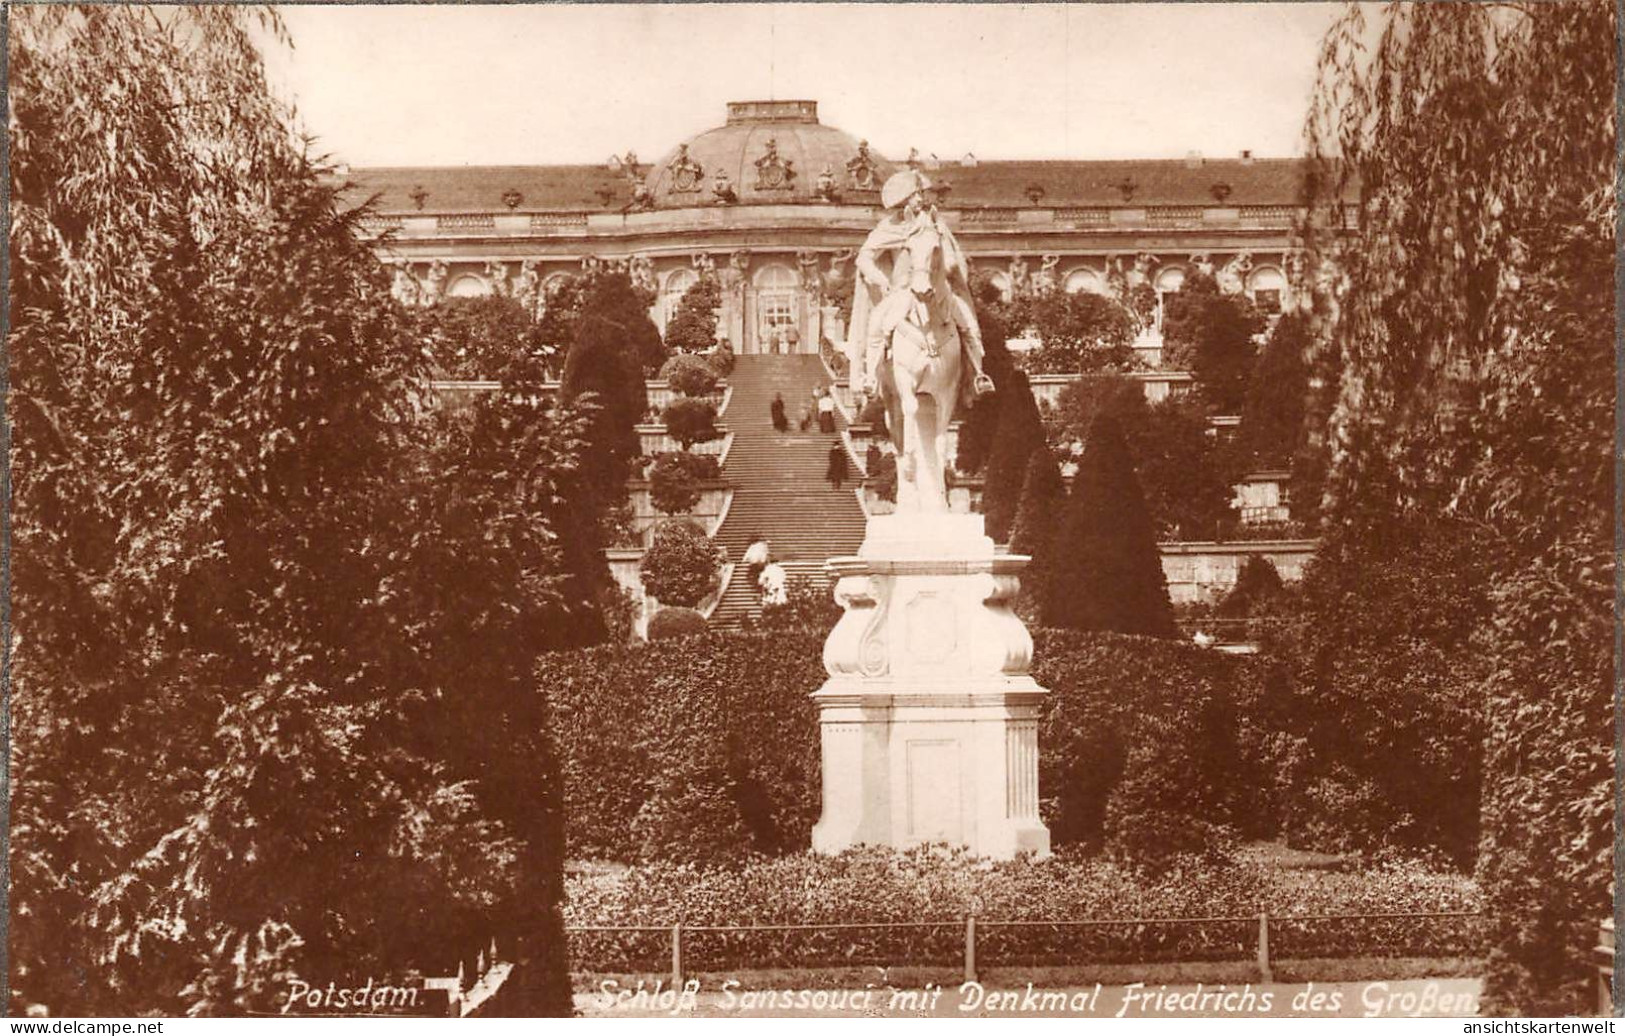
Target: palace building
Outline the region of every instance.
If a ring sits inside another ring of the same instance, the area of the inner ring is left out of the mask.
[[[1211,272],[1226,290],[1246,292],[1269,310],[1291,305],[1295,270],[1290,233],[1299,208],[1301,162],[1250,156],[1146,161],[1003,161],[967,156],[882,156],[858,136],[819,122],[815,100],[730,102],[723,124],[684,140],[653,163],[629,153],[598,165],[470,166],[353,169],[348,174],[363,196],[377,196],[369,231],[389,233],[385,254],[397,264],[396,292],[420,300],[507,291],[541,305],[550,283],[598,263],[623,264],[642,285],[658,293],[651,315],[662,331],[680,296],[706,270],[717,271],[725,293],[718,331],[742,355],[772,351],[816,353],[822,340],[842,341],[829,288],[879,218],[881,184],[898,169],[913,164],[937,185],[942,209],[974,266],[1004,287],[1046,281],[1070,290],[1103,291],[1144,282],[1161,295],[1177,290],[1189,269]],[[1154,325],[1136,346],[1154,366],[1159,343]]]
[[[1192,375],[1162,365],[1160,303],[1195,270],[1213,275],[1225,291],[1246,293],[1268,311],[1292,307],[1303,269],[1292,243],[1304,166],[1295,160],[1238,157],[1151,161],[1004,161],[919,154],[883,156],[860,136],[820,123],[814,100],[730,102],[723,124],[690,137],[652,163],[627,153],[596,165],[348,169],[357,197],[375,199],[365,225],[394,269],[396,296],[412,304],[495,293],[513,296],[539,314],[556,283],[595,267],[622,269],[656,297],[649,314],[662,332],[684,292],[710,271],[723,289],[717,336],[740,355],[722,404],[726,436],[704,447],[722,460],[722,477],[689,513],[735,559],[758,537],[771,537],[773,553],[794,575],[821,579],[825,559],[855,552],[878,503],[868,485],[824,484],[831,443],[843,443],[858,479],[866,475],[865,440],[874,430],[855,422],[851,386],[822,358],[847,337],[838,312],[852,282],[851,259],[881,216],[881,187],[896,171],[913,165],[933,183],[941,210],[978,274],[1006,290],[1043,286],[1114,294],[1149,286],[1158,304],[1134,344],[1140,368],[1130,373],[1154,400],[1190,384]],[[1313,542],[1164,545],[1164,566],[1175,601],[1208,598],[1232,584],[1244,556],[1262,553],[1293,579]],[[820,385],[833,392],[842,409],[838,434],[778,434],[765,422],[770,399],[777,393],[794,406]],[[758,608],[757,589],[744,566],[729,566],[719,595],[701,608],[713,624],[734,625]],[[1237,510],[1245,522],[1283,519],[1278,474],[1264,473],[1237,487]],[[644,545],[664,516],[652,506],[649,485],[639,482],[630,490],[638,534]],[[616,578],[641,599],[640,547],[607,551]],[[1035,375],[1031,386],[1040,399],[1055,400],[1072,375]],[[662,425],[639,426],[646,454],[675,448]],[[950,495],[955,510],[974,509],[977,479],[963,480]],[[658,406],[671,392],[656,381],[649,396]],[[647,599],[638,626],[653,612]]]

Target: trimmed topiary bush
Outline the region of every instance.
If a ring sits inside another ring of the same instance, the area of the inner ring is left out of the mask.
[[[667,521],[657,529],[652,542],[641,563],[641,574],[645,592],[665,603],[685,607],[692,607],[717,588],[720,569],[726,560],[726,551],[710,539],[698,524],[688,521]]]
[[[710,348],[715,344],[717,333],[717,310],[722,304],[720,284],[715,276],[702,274],[701,278],[687,289],[680,298],[666,327],[665,344],[671,348],[689,353],[699,353]]]
[[[707,360],[720,378],[726,378],[733,370],[735,363],[735,355],[734,350],[724,345],[705,355]]]
[[[712,455],[681,452],[666,452],[658,455],[649,467],[651,503],[663,513],[676,515],[689,512],[699,500],[703,483],[715,481],[720,478],[721,469],[718,459]]]
[[[1104,415],[1095,422],[1073,486],[1065,519],[1054,545],[1055,564],[1048,576],[1050,583],[1041,611],[1045,625],[1158,636],[1175,636],[1173,616],[1154,529],[1120,430],[1114,418]]]
[[[705,358],[694,354],[680,353],[667,360],[660,370],[660,377],[665,380],[672,389],[686,396],[695,397],[709,395],[717,389],[720,378],[716,368]]]
[[[1181,642],[1074,631],[1036,629],[1033,677],[1051,691],[1039,730],[1043,814],[1055,845],[1078,843],[1113,850],[1131,859],[1154,860],[1175,852],[1216,848],[1215,836],[1223,828],[1240,828],[1248,818],[1240,790],[1268,777],[1253,772],[1236,738],[1243,703],[1262,698],[1251,686],[1263,676],[1256,666]],[[1167,813],[1166,824],[1183,823],[1194,833],[1165,848],[1134,826],[1134,819]]]
[[[664,640],[697,635],[705,633],[708,627],[704,616],[696,610],[686,607],[668,607],[662,609],[654,615],[648,623],[647,636],[650,641]]]
[[[721,437],[722,433],[716,426],[717,413],[714,405],[707,401],[683,397],[668,404],[661,416],[667,431],[686,451],[696,443],[711,441]]]
[[[1064,510],[1066,499],[1066,487],[1058,464],[1047,449],[1033,450],[1029,459],[1020,500],[1011,529],[1009,544],[1012,553],[1035,557],[1035,566],[1045,553]]]
[[[1026,375],[1016,370],[1007,380],[1007,385],[999,390],[998,421],[986,467],[983,503],[987,534],[997,542],[1007,542],[1020,500],[1030,458],[1034,451],[1044,449],[1046,444],[1042,417]]]
[[[686,860],[732,860],[752,851],[774,853],[805,849],[820,808],[818,724],[810,694],[824,681],[821,631],[783,630],[770,633],[692,635],[626,649],[599,648],[543,656],[536,669],[537,682],[552,704],[565,775],[568,854],[628,861],[649,855]]]

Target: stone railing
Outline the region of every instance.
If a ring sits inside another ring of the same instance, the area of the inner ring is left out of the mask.
[[[491,379],[443,379],[430,381],[430,389],[443,400],[454,404],[482,393],[500,391],[502,382]],[[650,409],[657,412],[681,395],[663,379],[648,379],[645,384]],[[698,398],[714,404],[720,417],[725,412],[732,396],[732,389],[723,381],[719,392]],[[556,395],[560,388],[560,381],[550,381],[541,383],[540,392],[548,396]]]
[[[684,514],[670,515],[660,511],[653,506],[649,483],[645,481],[628,482],[629,503],[632,513],[633,528],[646,547],[651,542],[655,527],[669,519],[692,519],[704,527],[708,535],[714,535],[724,516],[731,501],[732,489],[727,483],[719,481],[701,485],[699,501]]]
[[[639,424],[637,428],[642,456],[649,457],[666,452],[682,452],[683,446],[670,435],[663,424]],[[733,434],[720,426],[724,434],[719,438],[707,442],[695,443],[687,452],[718,457],[719,463],[724,462],[733,441]]]
[[[1153,371],[1126,371],[1119,376],[1141,384],[1148,402],[1154,403],[1163,401],[1174,393],[1187,390],[1194,382],[1193,375],[1187,371]],[[1084,376],[1075,374],[1037,374],[1028,376],[1035,398],[1042,404],[1056,406],[1067,386]]]
[[[459,214],[443,214],[435,217],[436,229],[443,231],[458,231],[494,229],[496,224],[495,213],[461,213]]]
[[[1305,566],[1314,553],[1319,541],[1309,539],[1215,542],[1168,542],[1159,544],[1170,599],[1175,605],[1201,602],[1210,603],[1217,600],[1234,587],[1242,565],[1248,557],[1258,556],[1270,560],[1285,583],[1300,580]]]
[[[731,388],[725,383],[721,384],[717,392],[700,397],[685,397],[663,379],[651,379],[646,382],[646,391],[649,407],[657,412],[679,398],[696,398],[712,404],[720,415],[724,412],[731,397]]]

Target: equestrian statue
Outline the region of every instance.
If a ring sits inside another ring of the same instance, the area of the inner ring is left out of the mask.
[[[869,396],[878,393],[884,404],[888,432],[898,459],[897,511],[901,513],[945,513],[948,509],[946,490],[946,434],[957,407],[994,388],[982,367],[983,345],[970,294],[968,262],[937,210],[930,181],[918,170],[908,169],[891,176],[881,191],[887,214],[866,240],[855,260],[857,276],[847,347],[853,383]]]

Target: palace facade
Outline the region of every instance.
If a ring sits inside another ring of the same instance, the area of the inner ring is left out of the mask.
[[[629,153],[596,165],[350,169],[359,194],[377,199],[367,225],[396,269],[396,294],[414,301],[502,292],[544,306],[549,285],[595,264],[621,265],[658,296],[650,314],[662,331],[683,292],[706,271],[716,271],[724,290],[718,332],[738,352],[818,352],[821,339],[844,340],[831,290],[880,214],[879,188],[897,169],[915,165],[938,186],[942,210],[974,266],[1006,290],[1027,283],[1050,283],[1070,290],[1109,292],[1146,283],[1161,297],[1178,289],[1190,270],[1212,273],[1226,291],[1245,292],[1271,311],[1291,306],[1303,271],[1291,244],[1303,170],[1300,161],[1251,157],[1157,161],[1017,161],[882,155],[857,136],[819,122],[815,100],[730,102],[724,124],[689,138],[651,164]],[[1160,339],[1154,325],[1135,344],[1155,365]]]

